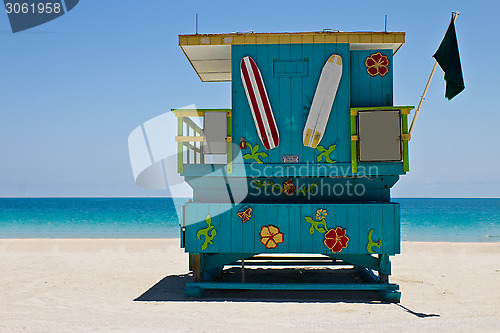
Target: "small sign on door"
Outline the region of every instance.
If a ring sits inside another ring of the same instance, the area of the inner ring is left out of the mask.
[[[282,163],[299,163],[299,156],[297,155],[283,155],[282,158]]]

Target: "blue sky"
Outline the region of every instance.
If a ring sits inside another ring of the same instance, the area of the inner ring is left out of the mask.
[[[498,56],[500,52],[500,29],[492,15],[500,10],[499,1],[358,1],[344,2],[322,1],[252,1],[252,7],[237,1],[192,1],[188,2],[107,0],[103,1],[82,1],[70,12],[51,22],[24,32],[12,34],[5,11],[0,14],[0,196],[138,196],[161,195],[165,192],[139,189],[134,183],[128,157],[127,138],[131,131],[143,122],[174,108],[192,104],[205,108],[230,107],[230,83],[201,83],[178,46],[178,34],[195,33],[195,13],[199,14],[199,33],[222,33],[252,30],[256,32],[315,31],[330,28],[345,31],[381,31],[384,27],[384,15],[388,14],[388,31],[406,31],[406,45],[395,55],[394,68],[395,105],[416,105],[433,65],[433,55],[445,33],[452,11],[461,11],[456,24],[466,89],[451,101],[445,99],[443,74],[439,67],[431,85],[410,145],[410,172],[394,186],[393,195],[399,197],[500,197],[500,173],[499,135],[500,112],[496,98],[499,85]]]

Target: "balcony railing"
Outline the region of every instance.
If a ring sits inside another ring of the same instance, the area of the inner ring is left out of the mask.
[[[206,112],[225,112],[227,115],[227,131],[226,135],[227,149],[227,160],[226,164],[228,173],[232,173],[232,149],[231,145],[232,139],[232,124],[231,109],[172,109],[178,121],[177,135],[174,140],[178,143],[178,152],[177,156],[178,166],[178,172],[183,174],[184,168],[184,164],[205,164],[205,155],[203,146],[206,141],[204,134],[204,130],[193,121],[190,117],[204,117]],[[184,161],[184,156],[186,156],[186,161]]]

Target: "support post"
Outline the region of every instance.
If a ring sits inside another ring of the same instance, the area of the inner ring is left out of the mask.
[[[241,260],[242,277],[242,283],[245,283],[245,270],[244,259]]]
[[[193,254],[191,255],[192,261],[193,281],[194,282],[201,282],[203,281],[203,277],[201,263],[201,254]]]
[[[228,140],[227,141],[227,173],[230,174],[232,173],[233,165],[232,160],[233,162],[232,149],[232,140]],[[232,112],[228,110],[227,115],[227,138],[231,138],[232,139]]]
[[[183,142],[178,142],[178,147],[177,160],[178,168],[177,166],[178,172],[179,173],[183,173]],[[183,117],[178,117],[178,136],[183,136]]]
[[[356,122],[357,118],[357,111],[355,110],[351,110],[351,173],[356,175],[357,171],[357,141],[354,141],[352,137],[357,136],[357,126]]]
[[[408,116],[405,112],[401,114],[402,126],[402,134],[403,162],[403,171],[408,173],[409,169],[409,143],[408,145],[409,135],[407,138],[404,134],[408,134]]]

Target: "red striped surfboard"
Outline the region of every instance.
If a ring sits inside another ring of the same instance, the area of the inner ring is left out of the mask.
[[[278,147],[279,143],[279,133],[271,106],[261,73],[253,59],[248,56],[246,56],[241,59],[240,69],[242,81],[258,134],[265,148],[269,150]]]

